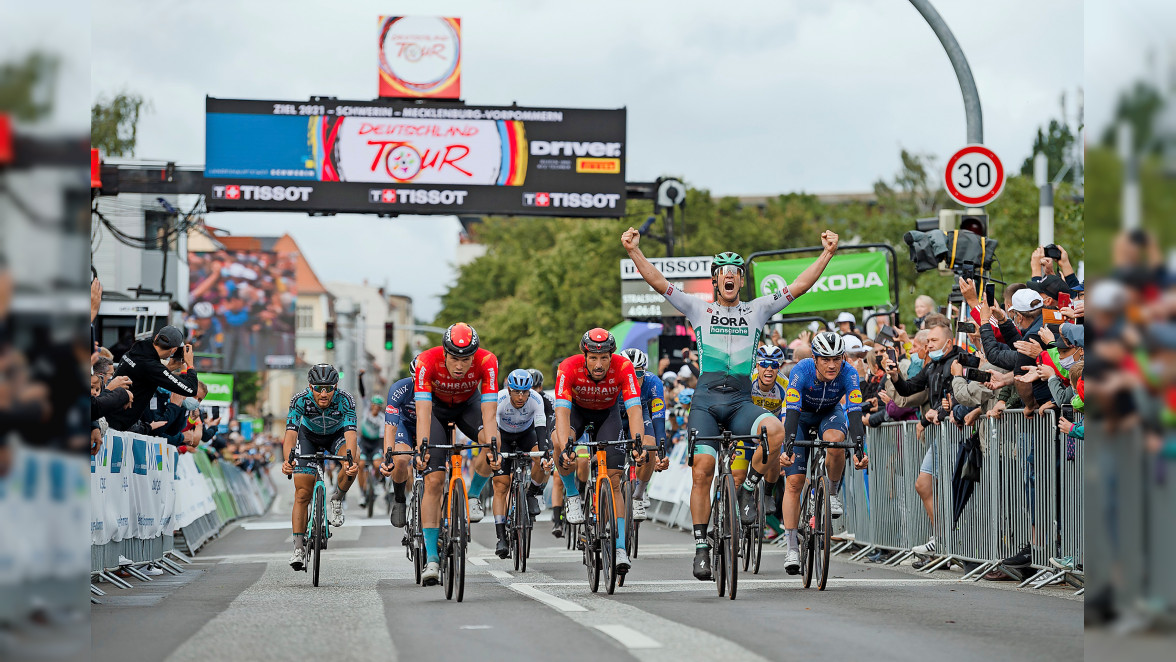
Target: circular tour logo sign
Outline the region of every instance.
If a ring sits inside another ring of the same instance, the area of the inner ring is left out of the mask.
[[[785,280],[780,276],[775,274],[771,274],[764,277],[761,283],[760,287],[762,295],[771,295],[781,293],[784,289],[786,285]]]
[[[433,96],[457,97],[457,84],[460,73],[460,19],[432,17],[390,17],[382,17],[379,44],[379,56],[381,87],[380,96],[420,97]]]

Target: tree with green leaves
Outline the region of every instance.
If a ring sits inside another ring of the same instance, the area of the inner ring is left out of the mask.
[[[1068,125],[1055,119],[1050,121],[1047,132],[1039,128],[1034,141],[1032,152],[1024,161],[1020,170],[1021,174],[1032,178],[1034,174],[1034,158],[1039,153],[1044,153],[1047,158],[1047,178],[1051,181],[1062,171],[1066,164],[1068,156],[1076,139]],[[1073,183],[1077,172],[1073,169],[1069,169],[1062,181]]]
[[[108,157],[133,156],[137,141],[137,125],[142,113],[150,109],[150,105],[139,95],[126,92],[121,92],[107,99],[101,99],[92,105],[91,145],[102,150],[103,154]]]
[[[61,62],[57,56],[36,51],[26,56],[23,60],[0,64],[0,111],[6,112],[19,121],[32,122],[42,119],[51,113],[54,105],[57,74]]]

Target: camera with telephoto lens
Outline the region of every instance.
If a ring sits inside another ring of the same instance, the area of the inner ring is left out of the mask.
[[[964,368],[979,368],[980,364],[980,359],[977,355],[971,354],[961,353],[957,360]]]
[[[968,368],[965,372],[964,377],[967,381],[980,382],[989,382],[992,376],[990,371],[983,371],[973,368]]]
[[[1049,244],[1044,247],[1044,256],[1051,259],[1057,260],[1061,260],[1061,252],[1059,247],[1055,244]]]

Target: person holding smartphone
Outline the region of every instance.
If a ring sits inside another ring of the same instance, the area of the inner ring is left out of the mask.
[[[152,339],[135,342],[124,355],[115,373],[115,378],[126,375],[131,381],[132,404],[129,408],[107,414],[107,422],[112,430],[150,434],[148,427],[139,420],[149,405],[156,390],[160,388],[170,392],[193,397],[197,395],[199,379],[194,366],[193,347],[184,341],[184,335],[178,327],[167,325],[158,330]]]

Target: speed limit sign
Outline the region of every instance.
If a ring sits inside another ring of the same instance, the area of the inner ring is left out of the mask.
[[[1003,165],[995,153],[982,145],[968,145],[955,153],[947,163],[944,180],[946,191],[953,200],[967,207],[983,206],[993,201],[1002,192],[1005,181]]]

